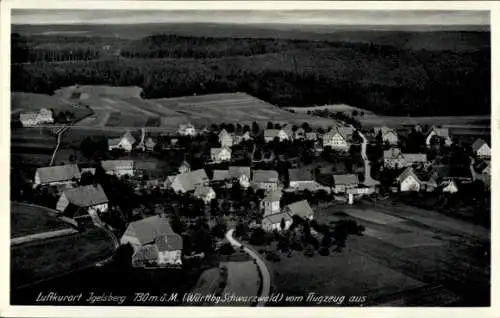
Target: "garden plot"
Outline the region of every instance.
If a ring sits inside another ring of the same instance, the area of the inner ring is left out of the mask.
[[[369,221],[374,223],[383,224],[387,224],[398,223],[406,220],[386,214],[374,211],[369,209],[365,210],[345,209],[344,212],[353,217]]]

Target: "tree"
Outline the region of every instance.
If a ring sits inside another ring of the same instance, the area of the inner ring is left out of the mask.
[[[260,228],[258,228],[254,230],[250,237],[250,244],[255,245],[262,245],[266,244],[266,234],[264,230]]]
[[[358,115],[358,111],[357,110],[353,110],[352,112],[352,116],[355,117]]]
[[[274,127],[273,123],[272,122],[268,122],[267,127],[267,129],[273,129]]]
[[[281,230],[285,230],[286,226],[286,223],[284,218],[282,218],[280,222],[280,226]]]
[[[234,247],[229,243],[225,243],[219,248],[219,252],[223,255],[232,255],[235,251]]]
[[[252,131],[254,134],[258,134],[258,133],[260,129],[259,125],[254,121],[252,124]]]

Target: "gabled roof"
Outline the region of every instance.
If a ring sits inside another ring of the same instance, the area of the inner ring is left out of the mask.
[[[357,175],[353,174],[336,174],[334,175],[333,176],[333,180],[335,185],[342,185],[357,184],[359,183]]]
[[[156,216],[152,216],[138,221],[132,222],[129,224],[123,236],[129,236],[134,237],[138,239],[141,245],[155,243],[155,239],[159,237],[170,236],[179,236],[173,230],[168,219],[164,217]],[[178,249],[182,248],[181,245]]]
[[[274,191],[270,192],[261,200],[267,202],[271,202],[280,201],[282,195],[281,191]]]
[[[182,166],[189,168],[190,168],[190,164],[186,161],[183,161],[180,165],[179,167],[184,167]]]
[[[349,126],[339,126],[338,128],[337,126],[337,130],[344,138],[348,138],[354,134],[354,128],[353,128]]]
[[[307,132],[306,134],[305,132],[306,139],[316,139],[317,137],[317,133],[315,132]]]
[[[408,162],[417,163],[422,163],[427,162],[427,155],[418,153],[417,154],[409,153],[404,153],[403,155],[404,159]]]
[[[214,192],[214,191],[211,187],[203,186],[198,186],[200,187],[196,187],[194,194],[194,195],[198,197],[202,197],[208,195],[210,193]]]
[[[208,181],[208,178],[204,169],[200,169],[196,170],[177,175],[174,181],[176,181],[181,184],[182,187],[184,191],[190,191],[195,190],[196,185]]]
[[[395,159],[401,156],[402,154],[400,149],[398,148],[392,148],[388,150],[385,150],[383,153],[384,160],[385,159]]]
[[[145,142],[145,145],[148,147],[154,147],[156,144],[152,138],[150,137],[148,137]]]
[[[309,169],[290,169],[288,170],[289,176],[289,180],[290,182],[297,181],[313,181],[314,179],[312,173]]]
[[[477,152],[482,146],[486,144],[487,146],[487,144],[483,139],[479,138],[472,144],[472,146],[471,147],[474,152]]]
[[[379,135],[378,134],[380,131],[382,135],[386,134],[388,132],[394,132],[393,129],[390,128],[386,126],[383,126],[379,127],[375,127],[373,128],[375,135]]]
[[[442,128],[432,127],[429,132],[428,135],[429,135],[433,132],[435,132],[436,135],[440,137],[447,138],[449,137],[449,132],[448,128]]]
[[[100,204],[107,203],[108,199],[104,191],[100,185],[89,185],[65,190],[63,194],[67,199],[70,203],[76,206],[85,208]]]
[[[418,183],[422,182],[415,172],[414,172],[413,168],[409,167],[408,167],[399,175],[397,179],[399,183],[403,181],[410,176],[412,176]]]
[[[126,131],[121,137],[122,140],[126,140],[127,141],[131,144],[133,144],[137,141],[136,140],[132,135],[130,132],[131,131]]]
[[[39,175],[40,183],[49,183],[56,182],[69,181],[73,179],[73,178],[80,179],[81,175],[78,166],[74,164],[68,164],[70,165],[65,165],[46,167],[38,168],[35,173]]]
[[[491,169],[491,165],[490,161],[479,161],[475,166],[475,170],[481,173],[482,173],[487,169]]]
[[[212,148],[210,149],[211,155],[212,156],[216,156],[220,155],[223,151],[226,151],[230,153],[231,155],[231,149],[226,147],[222,147],[224,148]]]
[[[155,244],[159,252],[168,251],[172,251],[181,250],[183,247],[183,243],[182,238],[181,236],[174,233],[175,234],[168,234],[164,236],[155,238]]]
[[[268,223],[267,222],[271,224],[277,224],[281,223],[281,220],[284,219],[286,223],[286,221],[292,221],[292,218],[288,213],[284,212],[280,212],[282,213],[277,213],[269,215],[263,218],[263,224],[264,222]]]
[[[221,139],[223,137],[227,136],[231,137],[231,135],[224,129],[220,131],[218,135],[218,138]]]
[[[20,113],[19,117],[21,121],[30,121],[35,120],[37,119],[39,114],[36,112],[22,112],[24,113]]]
[[[278,175],[277,171],[273,170],[253,170],[252,182],[278,182]]]
[[[132,160],[105,160],[100,162],[102,167],[105,171],[110,171],[125,170],[133,169],[134,167],[134,161]]]
[[[249,179],[250,179],[251,172],[251,168],[246,166],[230,166],[228,172],[228,178],[232,179],[233,178],[238,178],[244,175],[245,176]]]
[[[307,200],[302,200],[285,206],[285,211],[287,211],[292,218],[295,214],[296,215],[302,218],[307,218],[312,215],[314,214],[314,213],[309,204]]]
[[[228,170],[213,170],[213,174],[212,181],[222,181],[228,179]]]

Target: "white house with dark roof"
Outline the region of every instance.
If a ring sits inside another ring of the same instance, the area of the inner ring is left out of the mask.
[[[277,171],[273,170],[254,170],[253,173],[251,184],[254,187],[258,189],[270,190],[274,190],[277,189],[278,185],[278,175]]]
[[[170,187],[176,192],[186,193],[187,192],[194,191],[197,187],[202,186],[209,186],[209,180],[206,173],[204,169],[199,169],[182,174],[178,174],[171,182]]]
[[[167,218],[158,216],[154,216],[130,223],[120,240],[121,245],[129,244],[134,248],[134,253],[132,257],[132,265],[135,267],[151,267],[178,266],[182,265],[181,255],[183,246],[182,237],[173,231],[170,222]]]
[[[384,143],[386,142],[390,144],[394,145],[398,143],[398,136],[396,132],[392,129],[386,126],[381,126],[383,127],[375,127],[374,129],[374,133],[376,137],[380,132],[380,134]]]
[[[335,150],[345,151],[349,150],[350,144],[350,138],[348,134],[349,130],[343,130],[339,128],[330,130],[322,136],[323,147],[329,147]]]
[[[135,172],[135,164],[133,160],[103,160],[105,161],[101,161],[101,165],[105,172],[110,175],[114,175],[119,177],[127,175],[129,176],[133,176]]]
[[[312,220],[314,217],[314,213],[307,200],[300,200],[302,201],[295,202],[287,205],[283,208],[283,212],[287,213],[292,217],[295,215],[300,217],[305,220],[310,219],[308,220]]]
[[[474,154],[477,156],[481,158],[487,158],[491,157],[491,149],[489,146],[483,139],[479,138],[473,143],[471,147]]]
[[[398,176],[397,180],[401,192],[415,191],[416,192],[420,191],[422,183],[422,182],[419,177],[415,174],[414,170],[410,167],[408,167]]]
[[[68,189],[63,192],[58,201],[56,206],[56,210],[61,212],[64,215],[76,219],[82,217],[86,217],[90,216],[95,222],[100,222],[99,214],[104,213],[108,211],[108,199],[101,185],[96,185],[89,185]]]
[[[264,217],[262,221],[262,228],[266,231],[280,231],[282,230],[281,225],[282,223],[284,224],[284,228],[283,230],[287,230],[291,225],[293,223],[293,219],[292,218],[288,213],[284,212],[280,212],[272,214],[271,214]]]
[[[288,169],[289,181],[289,188],[300,190],[301,189],[311,189],[318,185],[316,181],[315,181],[311,170],[303,168],[299,168],[295,169]]]
[[[221,148],[228,147],[232,147],[233,145],[234,139],[232,135],[228,133],[224,128],[219,134],[218,137]]]
[[[136,140],[129,131],[126,131],[121,137],[108,139],[108,148],[110,152],[114,149],[121,149],[125,151],[130,152],[133,148],[133,147],[136,142]]]
[[[280,211],[280,200],[282,196],[282,195],[281,191],[273,191],[269,193],[261,200],[260,204],[260,208],[264,211],[264,216],[270,215],[272,214],[279,213]]]
[[[285,130],[281,129],[265,129],[264,132],[264,139],[266,142],[270,142],[278,138],[279,141],[282,142],[290,139],[290,136]]]
[[[388,168],[401,168],[411,166],[417,164],[427,164],[427,155],[420,153],[402,153],[399,148],[393,148],[384,151],[383,154],[384,166]]]
[[[34,186],[43,185],[71,185],[76,183],[81,177],[80,168],[75,164],[68,164],[70,165],[65,165],[46,167],[38,168],[35,173],[34,180]]]
[[[358,187],[359,183],[359,181],[357,175],[353,174],[334,174],[333,177],[333,191],[336,193],[346,193],[348,189],[354,188]]]
[[[38,112],[34,111],[29,111],[20,113],[19,118],[23,127],[29,127],[36,126],[42,124],[50,124],[54,123],[54,119],[52,110],[47,108],[41,108]]]
[[[195,128],[192,124],[188,123],[189,124],[182,124],[179,126],[178,133],[183,136],[194,136],[198,133],[197,132]]]
[[[220,162],[229,161],[231,160],[231,155],[232,153],[230,148],[225,147],[223,148],[211,148],[210,151],[211,160],[216,163]]]
[[[450,146],[452,143],[451,137],[450,137],[448,128],[442,128],[432,127],[427,134],[426,139],[426,145],[429,146],[431,145],[433,138],[439,138],[444,140],[444,144],[448,146]]]

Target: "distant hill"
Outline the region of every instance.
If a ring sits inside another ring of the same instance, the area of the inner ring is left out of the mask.
[[[134,39],[142,38],[150,35],[163,33],[187,36],[208,37],[266,38],[306,40],[315,41],[335,41],[361,43],[371,43],[381,45],[391,45],[403,48],[413,49],[466,51],[482,49],[490,46],[490,32],[487,26],[404,26],[372,26],[366,25],[350,26],[302,25],[298,26],[277,24],[253,25],[220,24],[208,23],[181,23],[153,24],[143,24],[77,25],[12,25],[12,32],[27,35],[50,35],[71,36],[108,37]]]

